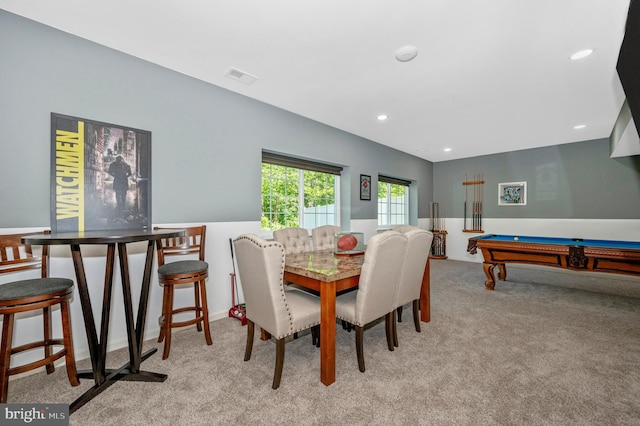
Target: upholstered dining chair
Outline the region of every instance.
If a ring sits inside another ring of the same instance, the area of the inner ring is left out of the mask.
[[[78,386],[79,382],[75,363],[70,314],[70,302],[73,296],[74,283],[71,279],[49,277],[49,249],[47,245],[42,246],[41,256],[34,256],[32,246],[21,243],[21,238],[28,235],[42,235],[42,232],[24,234],[10,234],[0,235],[0,275],[36,269],[40,271],[40,277],[15,281],[0,285],[0,315],[2,315],[2,335],[0,347],[0,403],[6,403],[7,399],[9,376],[21,373],[45,366],[47,374],[55,372],[54,361],[65,357],[67,375],[71,386]],[[43,340],[12,347],[16,314],[42,309],[44,330]],[[11,367],[11,355],[40,347],[44,349],[42,359],[28,363]],[[62,329],[62,338],[52,338],[52,308],[56,306],[60,306]],[[63,346],[54,353],[53,346]]]
[[[415,226],[403,226],[403,227],[392,228],[404,234],[408,238],[407,252],[398,287],[398,291],[396,297],[396,310],[398,321],[401,321],[402,310],[404,305],[412,303],[414,324],[416,331],[420,333],[419,305],[422,280],[430,251],[433,238],[433,234],[430,232]],[[398,346],[396,323],[394,320],[394,346]]]
[[[341,231],[341,229],[339,226],[329,225],[323,225],[312,229],[312,243],[314,250],[334,249],[335,245],[335,235]]]
[[[312,247],[308,231],[304,228],[291,227],[273,231],[273,239],[281,243],[285,251],[285,254],[306,252],[308,251],[312,251]]]
[[[366,325],[380,318],[385,317],[386,334],[388,349],[394,351],[393,334],[393,325],[396,295],[407,249],[407,238],[404,234],[390,230],[375,235],[369,239],[365,253],[357,291],[342,294],[336,297],[336,317],[348,322],[355,326],[356,349],[358,365],[361,372],[365,371],[363,343],[364,330]]]
[[[239,277],[245,298],[247,325],[247,336],[244,361],[250,360],[253,346],[254,328],[256,324],[276,339],[276,360],[272,388],[277,389],[280,384],[284,362],[286,338],[297,332],[312,328],[313,333],[319,333],[320,315],[320,304],[318,298],[300,291],[285,291],[283,279],[285,260],[285,252],[282,244],[276,241],[267,241],[254,234],[243,234],[234,240]]]
[[[304,228],[291,227],[273,231],[273,239],[281,244],[285,250],[285,254],[291,254],[312,251],[312,247],[308,231]],[[317,292],[305,288],[296,284],[285,281],[285,283],[287,290],[296,290],[318,295]],[[293,337],[297,338],[297,334]]]
[[[184,229],[184,236],[178,237],[164,238],[157,241],[158,274],[158,280],[163,289],[162,313],[159,319],[160,331],[158,342],[164,341],[163,355],[161,359],[167,359],[170,353],[171,339],[171,329],[179,327],[183,327],[195,324],[198,332],[204,331],[205,340],[208,346],[213,344],[210,331],[206,290],[206,280],[208,276],[208,264],[205,260],[206,225],[182,228],[161,228],[157,227],[153,229]],[[182,306],[174,309],[174,290],[186,285],[194,288],[194,304],[190,306]],[[174,316],[185,312],[193,312],[195,317],[179,321],[174,321]],[[167,262],[167,258],[178,259]]]

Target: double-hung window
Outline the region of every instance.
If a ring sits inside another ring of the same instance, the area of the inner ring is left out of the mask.
[[[378,180],[378,226],[381,228],[389,228],[395,226],[409,223],[409,188],[410,182],[405,180],[379,175]]]
[[[327,224],[339,226],[339,193],[341,167],[285,156],[279,154],[262,151],[262,204],[261,227],[262,231],[271,231],[289,227],[299,227],[308,229]]]

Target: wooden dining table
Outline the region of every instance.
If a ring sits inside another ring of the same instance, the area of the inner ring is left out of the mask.
[[[332,250],[320,250],[286,255],[285,262],[284,280],[291,282],[320,293],[321,314],[320,335],[320,350],[321,354],[320,365],[321,382],[327,386],[335,382],[336,370],[336,294],[341,291],[357,287],[364,259],[364,253],[337,254]],[[421,321],[430,322],[430,298],[429,261],[427,261],[423,277],[420,298],[421,314]]]

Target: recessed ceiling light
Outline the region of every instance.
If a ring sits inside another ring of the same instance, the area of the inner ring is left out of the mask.
[[[576,125],[572,128],[577,130],[585,128],[587,126],[584,124],[578,124],[580,125]]]
[[[593,49],[585,49],[580,51],[579,51],[570,56],[571,61],[572,60],[577,60],[585,58],[591,55],[594,51]]]
[[[383,121],[387,120],[388,116],[385,114],[381,114],[377,116],[377,118],[379,121]]]
[[[398,49],[395,54],[395,58],[400,62],[407,62],[413,60],[417,56],[418,52],[417,47],[411,45],[407,45]]]
[[[452,148],[444,148],[444,152],[448,152],[452,151]]]

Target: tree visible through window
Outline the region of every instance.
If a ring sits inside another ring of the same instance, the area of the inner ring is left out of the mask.
[[[378,182],[378,191],[377,195],[378,203],[378,226],[384,228],[409,223],[409,182],[405,183],[401,181],[391,179],[380,176]]]
[[[339,175],[317,171],[262,162],[262,207],[261,230],[275,230],[290,227],[300,227],[309,229],[326,224],[338,225]]]

